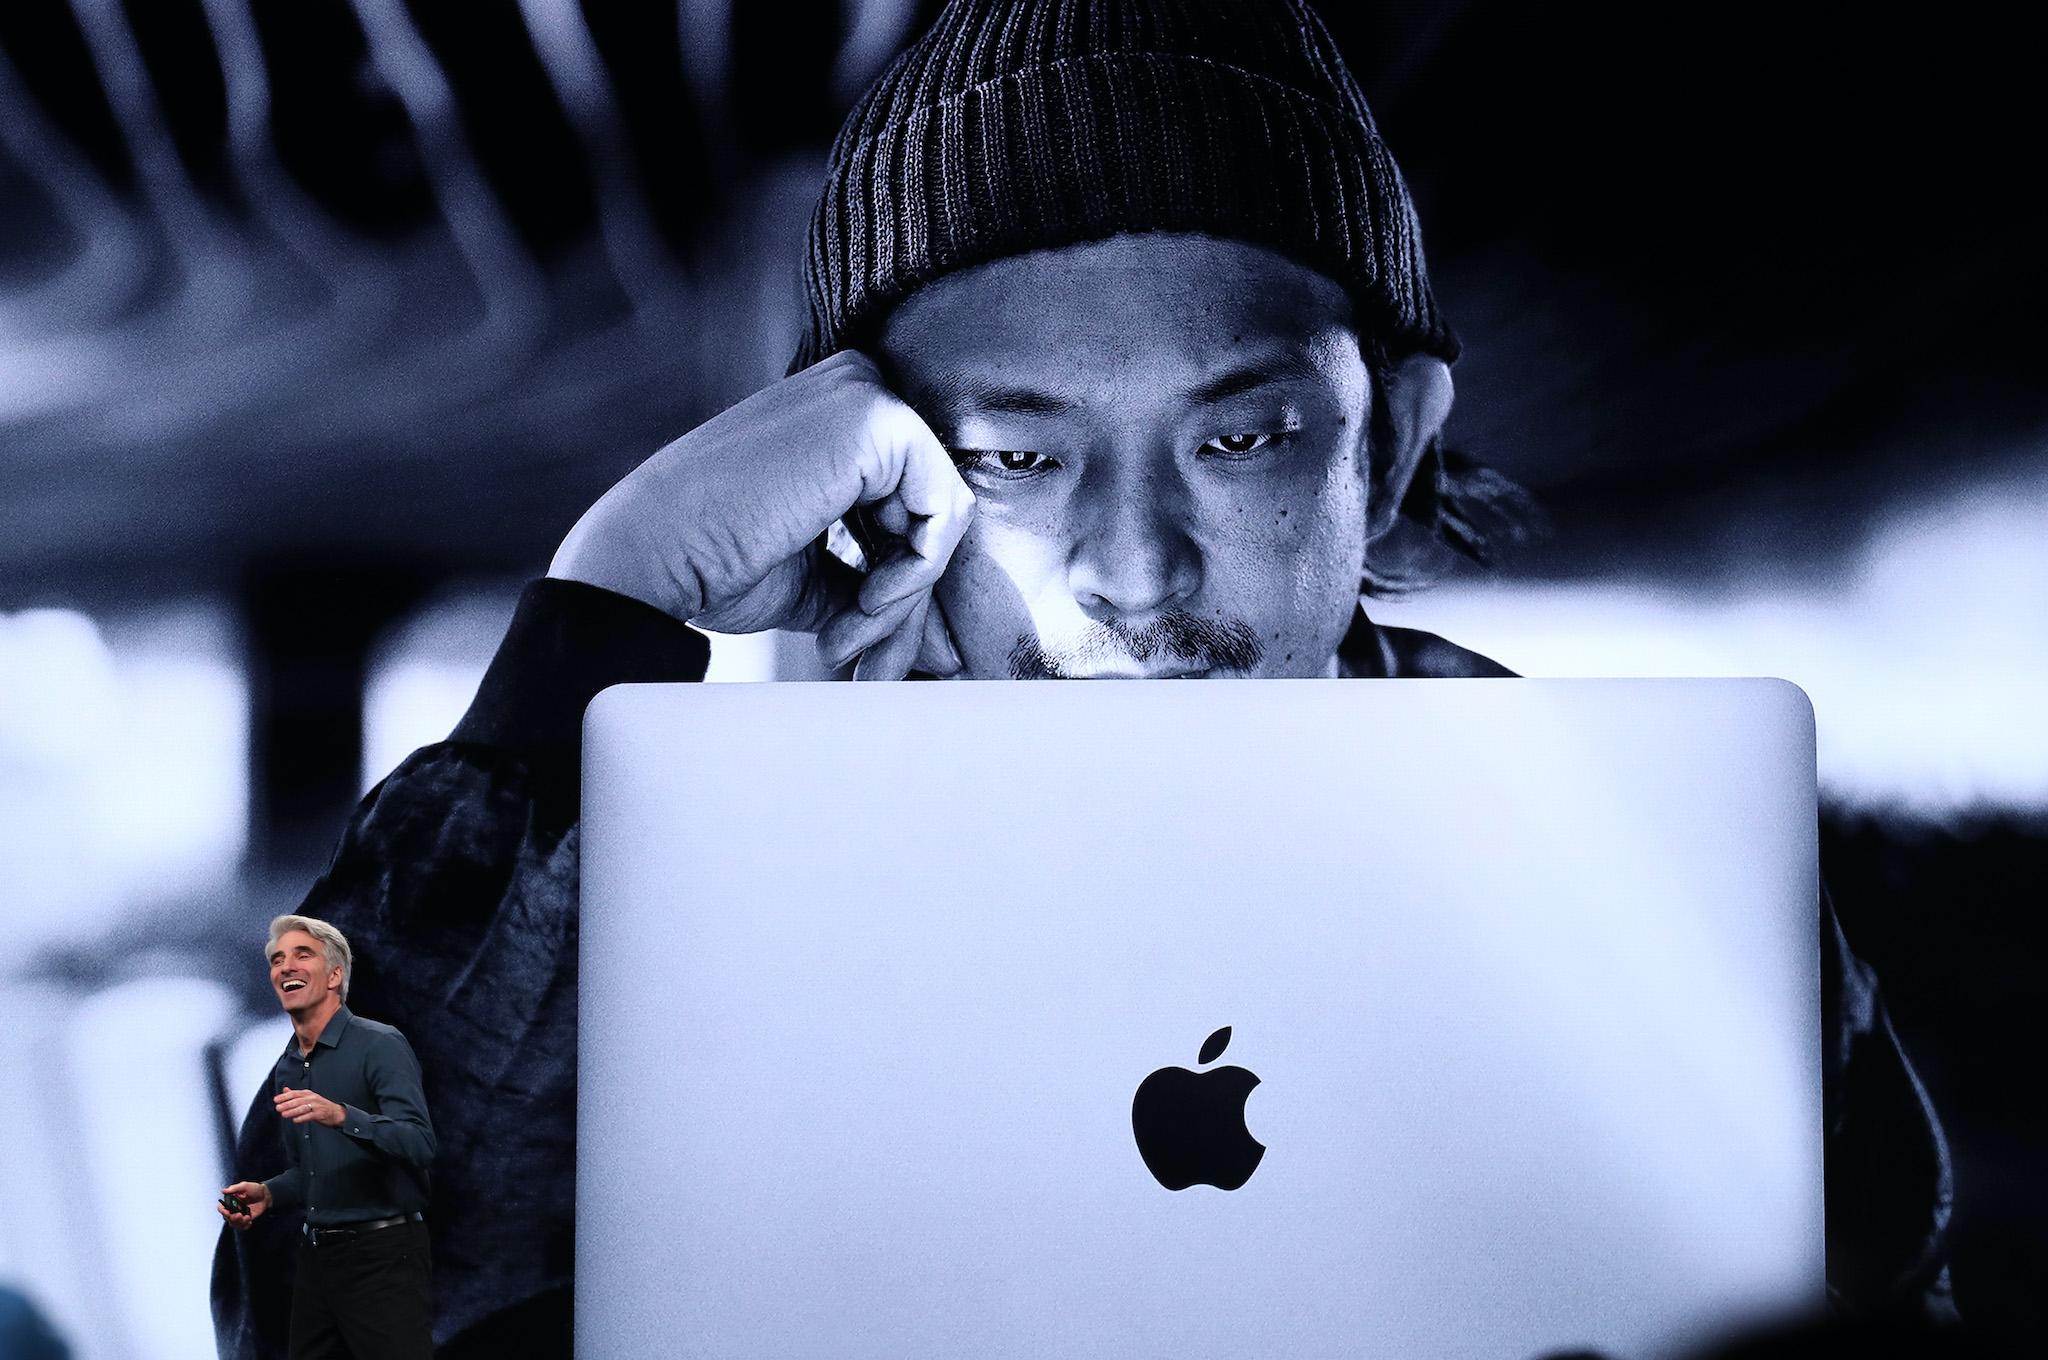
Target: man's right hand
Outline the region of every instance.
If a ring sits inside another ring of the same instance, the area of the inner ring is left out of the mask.
[[[223,1196],[231,1195],[242,1201],[247,1207],[247,1212],[238,1214],[230,1211],[224,1203],[216,1202],[217,1211],[223,1219],[239,1230],[246,1230],[271,1207],[271,1194],[263,1183],[239,1182],[223,1188]]]
[[[914,666],[945,675],[960,663],[932,594],[971,518],[975,502],[945,449],[922,419],[887,387],[872,360],[847,350],[769,386],[666,446],[614,486],[578,521],[558,551],[549,573],[630,595],[707,629],[734,633],[783,628],[815,633],[828,665],[859,658],[858,678],[899,678]],[[846,566],[819,545],[826,529],[860,505],[889,537],[864,575]]]

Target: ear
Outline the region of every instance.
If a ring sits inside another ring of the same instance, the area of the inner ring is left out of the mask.
[[[1438,440],[1451,409],[1455,389],[1447,363],[1431,354],[1415,353],[1394,362],[1385,370],[1385,389],[1372,393],[1372,400],[1381,403],[1385,422],[1370,422],[1368,428],[1383,428],[1392,432],[1387,447],[1370,448],[1371,476],[1368,493],[1367,540],[1378,539],[1389,530],[1429,448]]]

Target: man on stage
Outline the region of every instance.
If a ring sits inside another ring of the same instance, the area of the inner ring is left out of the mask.
[[[423,1360],[433,1354],[429,1240],[424,1218],[435,1142],[416,1056],[398,1029],[353,1015],[344,1004],[354,961],[346,937],[326,921],[286,914],[271,923],[268,948],[271,986],[293,1023],[294,1037],[272,1071],[271,1088],[288,1168],[264,1182],[243,1181],[226,1187],[217,1212],[241,1230],[272,1210],[303,1210],[290,1315],[289,1353],[293,1360],[324,1358]]]

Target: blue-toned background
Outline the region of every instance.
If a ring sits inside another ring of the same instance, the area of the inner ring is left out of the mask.
[[[0,1283],[23,1294],[79,1357],[209,1355],[204,1285],[229,1122],[286,1034],[262,983],[262,928],[316,873],[353,798],[414,745],[441,736],[472,690],[517,592],[589,500],[654,447],[782,372],[797,327],[796,244],[840,112],[933,6],[892,0],[10,0],[0,7],[0,1125]],[[1966,1313],[2011,1335],[2040,1330],[2048,1137],[2028,1113],[2045,1030],[2034,996],[2048,947],[2037,905],[2048,856],[2048,390],[2030,49],[1985,7],[1903,17],[1755,4],[1631,8],[1474,2],[1330,6],[1329,16],[1419,197],[1440,301],[1465,340],[1452,440],[1535,490],[1553,526],[1491,576],[1466,570],[1376,616],[1441,632],[1529,674],[1782,674],[1807,687],[1819,712],[1827,868],[1849,934],[1884,973],[1902,1031],[1947,1115],[1962,1181],[1954,1284]],[[730,678],[815,673],[802,639],[721,641],[715,667]]]

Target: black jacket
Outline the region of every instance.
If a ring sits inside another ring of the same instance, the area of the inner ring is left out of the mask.
[[[529,587],[471,708],[448,741],[417,751],[364,799],[301,912],[333,922],[351,938],[357,961],[351,996],[415,1040],[439,1137],[431,1209],[438,1339],[443,1357],[569,1356],[573,1257],[579,737],[583,706],[609,684],[701,680],[710,654],[704,637],[645,604],[573,582],[541,581]],[[1928,1099],[1894,1037],[1870,969],[1851,953],[1831,910],[1822,904],[1828,1276],[1837,1301],[1852,1311],[1948,1314],[1944,1243],[1952,1193],[1947,1155]],[[213,1304],[222,1357],[257,1360],[284,1354],[295,1221],[273,1213],[244,1235],[225,1229],[214,1262]],[[1426,633],[1374,626],[1361,612],[1339,655],[1344,673],[1361,677],[1507,676],[1504,667]],[[257,1094],[241,1133],[236,1176],[259,1180],[283,1169],[267,1092]]]

